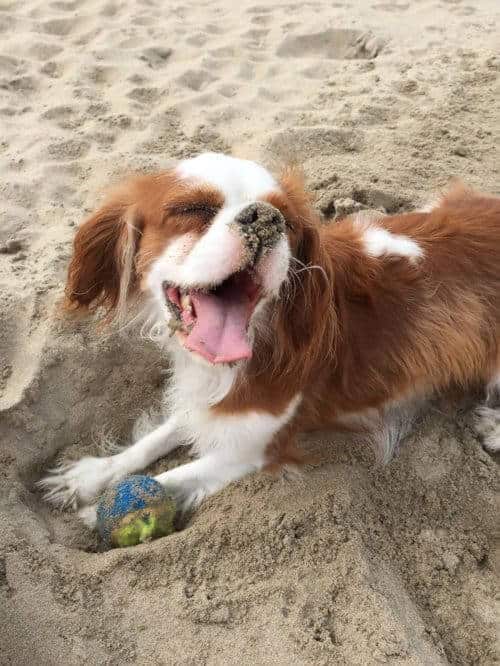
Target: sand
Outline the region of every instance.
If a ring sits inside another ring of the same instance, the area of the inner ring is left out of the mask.
[[[168,361],[131,331],[128,336],[98,335],[90,325],[63,322],[53,309],[61,291],[75,226],[96,204],[102,186],[127,171],[161,167],[171,159],[207,149],[224,150],[272,164],[290,157],[302,163],[319,208],[328,217],[365,206],[391,212],[416,206],[453,176],[500,195],[498,136],[500,121],[500,9],[497,0],[343,1],[318,0],[302,3],[217,0],[202,2],[148,0],[0,1],[0,476],[0,663],[14,665],[216,665],[497,664],[498,600],[498,461],[484,452],[472,431],[470,408],[432,407],[389,467],[377,468],[366,443],[329,433],[304,445],[323,451],[325,461],[299,480],[258,476],[238,482],[208,501],[173,536],[140,547],[105,553],[71,513],[60,513],[44,505],[33,485],[58,456],[73,458],[98,451],[103,435],[126,444],[142,411],[158,403]],[[179,462],[175,455],[155,466],[158,471]]]

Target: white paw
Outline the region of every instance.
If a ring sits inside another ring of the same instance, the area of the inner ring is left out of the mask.
[[[174,497],[178,511],[182,513],[188,511],[188,510],[197,508],[206,496],[210,494],[207,489],[200,487],[195,489],[191,488],[187,488],[180,486],[175,487],[170,486],[165,489]]]
[[[119,478],[116,467],[110,457],[104,458],[87,457],[75,462],[64,464],[50,471],[38,484],[45,492],[44,498],[50,502],[63,507],[71,506],[75,508],[82,504],[89,504],[113,481]]]
[[[488,452],[492,453],[496,453],[500,451],[500,432],[496,432],[491,434],[484,437],[483,442],[483,446]]]
[[[208,490],[204,488],[198,488],[198,489],[185,492],[181,493],[177,502],[178,507],[181,513],[191,509],[197,508],[205,498],[210,494]]]
[[[177,478],[175,472],[173,471],[162,474],[160,480],[157,476],[157,479],[165,489],[167,493],[175,499],[177,510],[181,512],[196,508],[211,491],[203,485],[194,484],[192,480],[184,483]],[[168,477],[172,473],[172,478]]]
[[[494,453],[500,451],[500,410],[483,405],[476,409],[475,418],[475,428],[478,434],[482,436],[483,443],[483,447],[490,452]]]

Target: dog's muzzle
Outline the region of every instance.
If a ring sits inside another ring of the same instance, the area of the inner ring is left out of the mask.
[[[249,254],[249,264],[254,265],[263,253],[275,246],[285,231],[285,221],[281,212],[276,208],[270,204],[263,202],[257,202],[251,204],[242,210],[236,217],[234,221],[237,228],[243,239]]]

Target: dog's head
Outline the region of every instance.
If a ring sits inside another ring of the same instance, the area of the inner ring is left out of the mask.
[[[70,265],[66,293],[70,307],[93,309],[103,305],[112,316],[127,310],[130,296],[140,294],[150,296],[155,304],[156,317],[170,328],[181,347],[212,364],[230,363],[249,358],[252,354],[252,329],[259,317],[267,316],[265,305],[277,297],[289,274],[290,264],[294,255],[303,261],[302,252],[307,246],[310,205],[299,177],[289,170],[278,180],[256,163],[219,154],[207,153],[178,163],[174,168],[161,174],[140,176],[125,182],[114,191],[101,209],[79,227],[74,243],[74,254]]]

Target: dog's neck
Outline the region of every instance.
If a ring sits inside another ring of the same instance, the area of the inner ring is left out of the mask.
[[[172,364],[172,380],[169,385],[168,392],[168,401],[172,409],[183,410],[187,406],[191,407],[208,408],[221,402],[231,391],[235,383],[238,372],[237,366],[221,365],[211,365],[176,346],[176,348],[172,348],[170,353]]]

